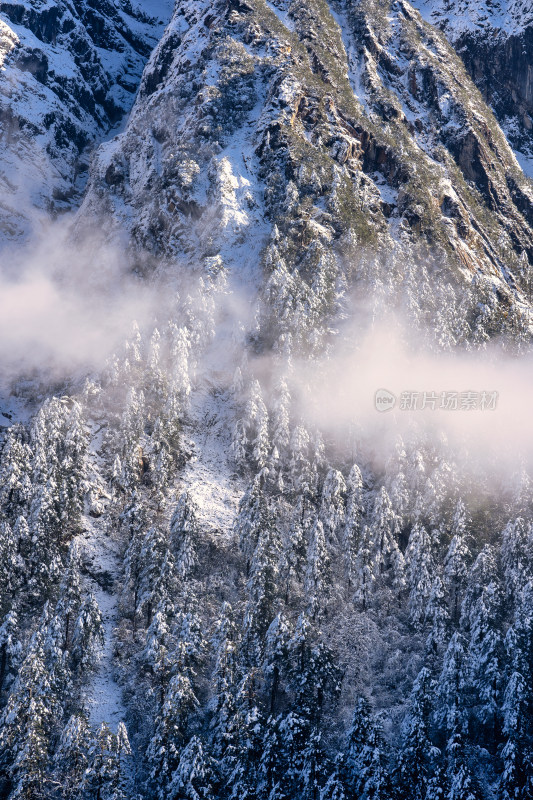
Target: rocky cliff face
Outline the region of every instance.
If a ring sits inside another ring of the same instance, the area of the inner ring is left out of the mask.
[[[471,0],[451,4],[438,1],[419,0],[414,3],[428,21],[441,28],[460,56],[484,98],[492,107],[518,157],[522,167],[533,178],[533,11],[530,3],[524,2],[501,3],[482,2]]]
[[[240,242],[255,242],[249,257],[257,262],[258,236],[270,241],[292,271],[297,295],[311,291],[325,251],[341,260],[354,242],[369,249],[389,249],[392,239],[411,246],[423,243],[457,274],[471,277],[477,271],[497,282],[504,295],[515,291],[519,255],[525,250],[533,258],[533,190],[523,174],[502,131],[460,59],[443,36],[406,2],[375,3],[368,0],[354,4],[335,0],[302,2],[230,2],[178,4],[171,22],[145,70],[136,103],[124,133],[98,151],[82,214],[109,216],[129,229],[136,249],[167,256],[188,253],[193,260],[220,255],[237,264]],[[231,246],[222,254],[223,240],[231,229]],[[276,267],[267,251],[267,276]]]
[[[52,0],[38,0],[34,2],[0,2],[0,60],[3,66],[0,92],[0,145],[2,149],[0,228],[4,237],[11,239],[27,235],[35,218],[34,208],[43,212],[44,218],[70,208],[84,186],[89,158],[88,148],[103,137],[131,107],[145,62],[156,43],[170,14],[170,3],[88,2],[81,0],[72,3]]]

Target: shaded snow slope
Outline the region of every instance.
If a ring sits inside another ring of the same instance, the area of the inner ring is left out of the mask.
[[[114,678],[113,653],[114,630],[117,623],[117,596],[115,592],[115,582],[118,578],[121,562],[119,557],[118,542],[107,533],[105,516],[96,520],[89,517],[83,517],[84,533],[79,536],[86,573],[85,581],[87,590],[93,593],[102,614],[104,626],[104,641],[101,658],[94,674],[90,678],[85,694],[85,701],[91,725],[96,731],[104,721],[115,733],[119,722],[125,720],[125,709],[122,702],[121,690]]]
[[[452,39],[457,39],[466,32],[500,31],[506,35],[516,35],[524,32],[529,26],[533,25],[533,7],[528,0],[458,0],[451,2],[447,0],[413,0],[413,5],[419,9],[428,21],[446,29]]]
[[[150,4],[102,1],[91,3],[81,0],[71,4],[61,0],[39,0],[35,2],[0,2],[0,61],[2,73],[0,84],[0,240],[25,237],[52,215],[68,209],[78,198],[85,182],[88,160],[87,148],[102,139],[106,133],[131,107],[146,60],[161,35],[172,8],[170,0]]]
[[[420,10],[425,20],[441,29],[460,55],[484,98],[492,107],[514,150],[521,167],[529,177],[533,177],[533,4],[528,0],[461,0],[451,3],[446,0],[414,0],[413,5]]]
[[[198,509],[198,520],[202,532],[210,536],[228,540],[231,535],[240,497],[244,490],[242,479],[237,476],[231,460],[231,433],[234,422],[231,401],[226,390],[210,383],[206,378],[193,394],[189,413],[183,429],[185,445],[191,452],[191,457],[180,477],[179,492],[186,490]]]

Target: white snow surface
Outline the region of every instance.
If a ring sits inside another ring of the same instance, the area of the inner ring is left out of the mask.
[[[104,624],[104,641],[102,656],[85,692],[85,703],[88,711],[90,724],[96,731],[104,721],[115,733],[119,722],[125,719],[126,712],[122,700],[122,692],[114,677],[113,654],[114,630],[118,620],[117,599],[113,585],[118,576],[120,563],[118,542],[109,536],[105,530],[105,515],[98,519],[83,517],[84,532],[77,537],[82,549],[84,560],[90,562],[90,570],[95,576],[85,576],[85,588],[94,594],[102,615]],[[107,580],[102,586],[104,575]]]
[[[232,409],[227,389],[218,388],[206,376],[192,396],[189,414],[184,427],[185,440],[193,453],[181,476],[178,494],[186,490],[198,508],[198,520],[203,533],[215,538],[231,539],[233,524],[237,513],[239,500],[244,491],[241,480],[235,473],[231,460],[231,435],[233,420]]]
[[[418,9],[426,21],[444,28],[452,41],[456,41],[464,32],[489,31],[501,31],[506,35],[519,35],[528,27],[533,24],[533,3],[529,0],[455,0],[451,3],[447,0],[411,0],[413,6]]]

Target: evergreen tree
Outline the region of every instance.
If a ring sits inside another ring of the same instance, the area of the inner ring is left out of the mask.
[[[288,689],[293,699],[293,704],[299,715],[318,728],[323,713],[326,700],[333,706],[340,692],[340,669],[336,663],[335,654],[320,638],[320,632],[312,629],[309,617],[301,613],[287,646],[288,660]]]
[[[525,800],[530,797],[533,790],[533,755],[529,733],[527,727],[527,708],[530,692],[526,686],[522,675],[514,670],[511,675],[507,685],[503,700],[502,710],[503,714],[503,730],[505,741],[501,753],[503,768],[498,787],[498,800]]]
[[[191,716],[199,704],[189,678],[177,673],[171,679],[166,690],[163,704],[155,719],[155,729],[148,748],[148,762],[150,766],[150,789],[152,796],[164,800],[168,799],[173,776],[179,765],[181,752],[187,740]]]
[[[88,756],[90,740],[88,724],[85,718],[80,715],[72,715],[62,731],[59,743],[54,756],[54,781],[60,788],[60,796],[65,800],[69,800],[73,797],[81,797],[81,791],[82,781],[88,766]]]
[[[433,574],[434,570],[432,554],[432,545],[431,540],[424,526],[416,522],[411,531],[405,556],[407,567],[407,582],[410,590],[409,599],[409,613],[411,622],[415,625],[419,624],[425,617],[427,605],[430,597],[433,585]]]
[[[60,589],[60,593],[56,609],[56,613],[61,617],[64,626],[63,649],[69,649],[71,645],[74,628],[74,624],[80,608],[82,591],[80,570],[81,564],[81,554],[78,542],[75,539],[70,545],[67,562]]]
[[[53,694],[45,661],[42,634],[36,633],[32,638],[28,651],[24,659],[0,720],[0,769],[7,774],[13,787],[10,797],[31,800],[42,795],[48,760],[49,741],[53,724],[59,718],[61,710]]]
[[[171,567],[168,537],[158,526],[152,526],[145,534],[139,555],[138,600],[137,609],[145,615],[147,626],[151,622],[153,614],[161,597],[161,578],[166,575],[165,567]]]
[[[429,729],[434,687],[429,670],[424,667],[420,672],[414,684],[411,696],[410,707],[403,726],[403,740],[399,763],[399,784],[402,795],[417,800],[425,800],[427,788],[433,772],[435,762],[441,753],[431,742]]]
[[[326,758],[321,743],[321,735],[316,731],[312,731],[308,739],[307,745],[303,753],[303,764],[300,778],[302,787],[301,796],[305,800],[319,800],[321,792],[325,782]]]
[[[268,523],[259,533],[259,539],[252,560],[247,586],[247,601],[244,620],[244,640],[249,659],[256,663],[255,659],[259,659],[263,646],[263,639],[274,616],[275,603],[279,594],[278,586],[279,572],[280,539],[276,526]]]
[[[307,555],[307,565],[305,579],[305,587],[309,612],[314,620],[323,607],[328,594],[330,579],[329,569],[330,563],[322,522],[317,518],[311,532]]]
[[[391,572],[393,583],[399,587],[403,586],[404,576],[404,559],[398,546],[399,524],[386,490],[383,486],[376,497],[370,522],[370,528],[372,535],[372,546],[371,553],[375,568],[380,575]]]
[[[88,475],[87,454],[89,441],[89,437],[81,405],[74,400],[66,422],[66,427],[64,443],[64,456],[62,462],[63,479],[62,484],[62,494],[64,498],[69,524],[75,527],[79,527],[82,513],[84,497],[89,488]]]
[[[334,542],[339,538],[339,534],[345,518],[345,507],[344,496],[346,492],[346,484],[342,475],[338,470],[329,469],[323,485],[319,514],[319,518],[323,526],[325,536],[327,540]]]
[[[450,545],[444,561],[444,579],[449,598],[450,614],[452,620],[456,625],[459,621],[459,615],[462,595],[470,557],[470,552],[467,541],[468,537],[466,512],[463,501],[459,500],[456,507],[453,519]]]
[[[185,405],[191,391],[189,364],[190,350],[191,345],[190,334],[185,326],[178,327],[172,322],[169,327],[171,340],[171,366],[172,388],[176,393],[182,405]]]
[[[369,526],[364,525],[362,531],[353,569],[353,580],[355,587],[354,601],[360,605],[363,611],[367,610],[369,602],[375,583],[377,577],[373,555],[374,543],[372,532]]]
[[[154,328],[149,344],[147,364],[144,385],[149,387],[151,404],[154,410],[163,407],[168,396],[168,384],[165,373],[162,367],[161,350],[161,335],[158,328]]]
[[[405,561],[397,542],[397,538],[399,533],[398,520],[393,510],[386,490],[383,486],[376,497],[369,525],[364,525],[359,543],[358,551],[355,562],[355,580],[356,592],[355,597],[365,611],[371,593],[377,584],[389,583],[392,587],[398,590],[403,588],[405,581]]]
[[[335,760],[334,768],[320,794],[320,800],[348,800],[348,795],[347,795],[343,779],[344,772],[345,772],[343,759],[340,753]]]
[[[72,641],[72,657],[75,667],[83,673],[95,667],[101,657],[104,640],[104,626],[101,612],[94,596],[90,593],[82,603],[74,627]]]
[[[0,463],[0,505],[5,514],[14,521],[30,501],[32,492],[32,452],[28,443],[26,432],[22,425],[13,425],[8,429]]]
[[[84,776],[82,788],[82,796],[88,800],[94,798],[98,800],[128,800],[126,765],[127,758],[131,756],[131,750],[125,725],[121,722],[118,726],[117,733],[113,734],[108,726],[104,721],[90,744],[88,759],[89,764]]]
[[[261,763],[262,745],[264,734],[264,720],[256,702],[253,673],[247,673],[239,683],[236,694],[236,712],[231,724],[232,739],[234,743],[234,758],[230,760],[224,759],[227,765],[226,770],[231,763],[233,767],[226,782],[225,791],[230,800],[256,800],[258,795],[258,787],[261,781]]]
[[[17,615],[15,611],[9,611],[6,615],[0,627],[0,691],[2,691],[5,685],[9,685],[9,681],[16,671],[20,657],[22,648],[19,638],[19,627]]]
[[[355,463],[348,476],[346,484],[347,489],[345,523],[342,540],[344,561],[348,580],[353,586],[355,579],[355,567],[364,511],[363,496],[363,483],[361,471]]]
[[[353,722],[348,732],[346,754],[346,766],[348,786],[353,796],[365,800],[385,800],[392,797],[390,782],[386,761],[381,726],[378,720],[372,713],[369,701],[361,696],[355,707]]]
[[[464,640],[460,632],[455,632],[448,645],[444,658],[441,673],[438,681],[437,694],[440,702],[436,712],[436,720],[446,728],[450,736],[463,731],[464,723],[464,704],[463,700],[465,684],[465,651]]]
[[[289,474],[291,487],[294,494],[301,494],[305,497],[313,497],[314,484],[310,450],[311,446],[311,442],[309,434],[303,425],[298,425],[294,430],[291,437],[290,446]]]
[[[198,737],[194,735],[182,751],[178,766],[173,776],[168,797],[174,800],[209,800],[213,797],[211,785],[211,773],[209,761],[202,743]]]
[[[479,719],[485,727],[486,740],[492,751],[495,747],[499,733],[500,699],[502,678],[501,667],[503,648],[500,630],[503,597],[496,570],[496,565],[492,549],[486,546],[479,554],[470,571],[462,607],[462,621],[463,629],[469,630],[470,636],[468,652],[468,673],[479,703]]]
[[[221,616],[218,621],[212,643],[215,654],[215,664],[211,680],[212,696],[209,706],[211,715],[210,722],[210,751],[220,763],[223,779],[227,779],[234,769],[236,756],[235,745],[235,732],[233,728],[236,716],[237,651],[236,630],[231,606],[226,601],[222,608]]]
[[[172,664],[170,654],[174,641],[168,621],[164,602],[159,604],[148,629],[146,635],[146,644],[143,654],[143,658],[147,666],[154,676],[155,683],[159,690],[161,697],[168,681]],[[167,597],[166,603],[170,602]]]
[[[184,492],[180,497],[170,523],[170,532],[172,545],[176,560],[176,573],[182,581],[189,576],[197,561],[196,552],[196,545],[198,538],[198,509],[196,504],[190,496],[188,492]]]
[[[290,630],[289,625],[281,611],[276,616],[269,627],[266,636],[264,663],[263,668],[268,688],[268,710],[270,715],[275,714],[279,701],[281,679],[288,669],[288,648],[290,636]]]
[[[266,496],[263,490],[263,480],[261,475],[257,475],[239,503],[239,511],[235,523],[235,533],[238,537],[241,550],[247,561],[247,572],[250,568],[251,560],[258,543],[261,531],[272,524]]]
[[[432,659],[441,653],[447,642],[450,619],[449,609],[446,599],[443,581],[439,574],[433,580],[430,594],[426,610],[425,620],[430,626],[430,632],[426,644],[427,652]]]
[[[144,394],[142,390],[137,394],[135,388],[131,388],[128,395],[125,411],[122,417],[121,426],[122,466],[123,470],[122,483],[127,490],[133,489],[140,479],[143,471],[142,439],[144,432],[145,419],[146,415]]]
[[[517,518],[513,521],[508,523],[503,532],[500,554],[504,580],[503,582],[507,598],[513,602],[517,601],[520,591],[527,581],[533,578],[533,560],[530,554],[532,537],[530,527],[522,518]]]
[[[280,572],[282,581],[285,587],[285,602],[288,602],[292,580],[301,581],[306,563],[307,548],[310,537],[310,530],[313,524],[312,507],[303,497],[299,496],[290,519],[290,523],[286,531],[284,538],[280,563]]]
[[[256,471],[261,471],[267,464],[268,456],[270,448],[269,435],[269,418],[266,406],[263,399],[259,382],[255,379],[251,385],[249,399],[245,411],[245,426],[248,441],[251,443],[251,457]]]
[[[17,537],[7,520],[0,523],[0,611],[7,611],[12,605],[17,590],[21,582],[24,572],[24,565],[17,552]]]
[[[274,410],[272,424],[272,445],[277,448],[280,458],[285,459],[287,454],[290,441],[290,409],[291,399],[288,387],[286,382],[282,377],[279,381],[276,387],[274,402]]]
[[[143,564],[141,556],[145,532],[145,514],[134,492],[131,504],[126,508],[121,517],[122,526],[128,538],[128,543],[124,559],[124,577],[121,598],[122,605],[131,615],[135,629],[139,607],[141,591],[141,576],[143,569]]]

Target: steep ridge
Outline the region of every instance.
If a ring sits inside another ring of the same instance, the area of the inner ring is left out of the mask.
[[[144,72],[137,100],[124,133],[98,151],[80,218],[101,215],[108,225],[126,225],[136,249],[162,258],[185,252],[192,261],[221,254],[211,228],[226,224],[225,189],[233,179],[243,188],[234,192],[241,209],[231,223],[250,231],[250,220],[262,203],[268,227],[282,238],[278,249],[302,282],[314,282],[318,251],[344,252],[350,239],[372,248],[391,240],[426,244],[444,260],[454,274],[491,276],[505,295],[515,291],[519,257],[523,250],[533,257],[533,193],[497,123],[449,43],[406,2],[376,3],[278,2],[177,4],[173,19]],[[239,153],[241,142],[248,142],[243,161]]]
[[[509,140],[526,174],[533,178],[533,8],[527,0],[517,0],[513,2],[489,2],[485,0],[464,0],[450,4],[441,0],[416,0],[414,4],[429,22],[441,28],[460,56],[484,98],[492,107]]]
[[[89,158],[88,148],[101,140],[131,107],[145,63],[171,14],[171,0],[150,3],[108,2],[91,3],[81,0],[71,3],[60,0],[37,0],[37,2],[0,2],[0,59],[2,70],[0,89],[0,143],[2,148],[0,230],[3,239],[16,239],[28,235],[35,222],[69,209],[78,199],[85,183]]]

